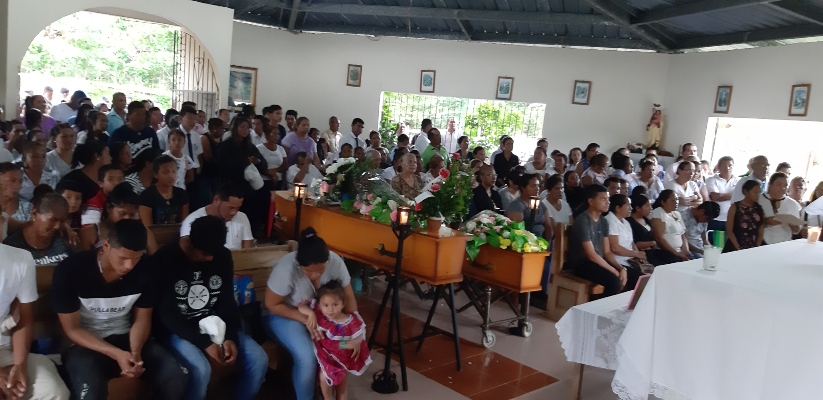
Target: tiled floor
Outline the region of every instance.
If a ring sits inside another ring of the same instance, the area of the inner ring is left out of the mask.
[[[386,395],[375,393],[371,388],[374,374],[383,369],[385,358],[377,351],[372,353],[373,363],[361,377],[350,376],[348,400],[464,400],[468,399],[571,400],[571,384],[574,373],[574,364],[567,362],[553,323],[546,318],[539,309],[532,307],[531,318],[534,329],[530,338],[508,335],[504,326],[493,327],[497,340],[495,346],[488,352],[479,345],[469,346],[465,342],[480,343],[481,335],[480,324],[482,320],[473,307],[458,315],[459,334],[463,342],[464,371],[458,372],[454,365],[454,352],[451,339],[445,336],[428,338],[421,353],[414,353],[416,345],[406,344],[409,391]],[[404,338],[419,335],[432,301],[422,301],[410,290],[401,292]],[[591,367],[586,367],[581,398],[585,400],[614,400],[618,398],[609,389],[614,372]],[[268,379],[258,399],[288,399],[291,391],[280,371]],[[372,301],[359,301],[360,313],[366,315],[375,315],[385,285],[379,281],[368,296]],[[450,311],[441,299],[432,322],[435,327],[451,332]],[[493,320],[510,317],[512,312],[503,304],[494,304],[491,311]],[[457,305],[466,304],[467,298],[458,292]],[[399,364],[392,360],[392,371],[399,374]],[[463,382],[462,376],[469,376],[474,388]],[[545,376],[557,378],[558,382],[547,383]],[[520,376],[518,384],[511,384],[512,376]],[[381,326],[388,326],[387,317]],[[374,319],[364,318],[370,324]]]

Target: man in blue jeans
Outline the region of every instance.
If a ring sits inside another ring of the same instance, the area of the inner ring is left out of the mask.
[[[268,367],[268,357],[262,348],[252,339],[241,331],[238,311],[233,294],[233,264],[230,251],[224,247],[227,230],[225,221],[213,216],[203,216],[192,222],[190,235],[180,238],[178,242],[164,246],[155,255],[162,277],[159,298],[158,314],[160,322],[157,327],[160,343],[169,350],[189,372],[189,379],[185,398],[189,400],[205,400],[211,375],[210,359],[218,365],[233,366],[237,372],[237,386],[234,400],[252,400],[263,383]],[[200,321],[211,316],[217,316],[225,322],[225,342],[219,343],[200,331]]]

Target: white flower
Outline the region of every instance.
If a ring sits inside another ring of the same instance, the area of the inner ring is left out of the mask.
[[[378,204],[382,203],[382,199],[380,197],[376,197],[373,202],[373,204]]]
[[[493,220],[489,218],[484,218],[482,221],[482,223],[487,224],[492,224],[493,222]]]
[[[510,234],[510,231],[504,231],[502,235],[505,238],[509,238]]]
[[[466,228],[469,231],[473,231],[476,227],[476,223],[473,221],[471,221],[467,223]]]
[[[480,237],[482,239],[486,239],[486,237],[485,233],[481,233],[477,236]]]
[[[360,213],[364,215],[368,214],[367,205],[365,204],[363,205],[362,205],[360,209]]]
[[[388,200],[387,204],[392,212],[396,210],[398,206],[397,203],[393,200]]]

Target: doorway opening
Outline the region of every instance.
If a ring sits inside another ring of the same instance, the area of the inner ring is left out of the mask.
[[[772,120],[765,119],[712,117],[708,120],[703,156],[713,167],[722,156],[732,156],[735,161],[734,174],[739,175],[746,173],[749,159],[757,155],[765,155],[770,161],[770,173],[775,172],[777,165],[782,162],[788,162],[791,166],[791,177],[803,176],[812,189],[818,182],[823,181],[823,137],[820,133],[823,129],[823,122],[811,121]]]

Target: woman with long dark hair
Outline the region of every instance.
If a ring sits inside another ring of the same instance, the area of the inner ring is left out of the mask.
[[[68,122],[72,122],[72,127],[76,133],[84,129],[88,124],[88,114],[95,109],[91,104],[81,104],[78,109],[75,117],[73,123],[71,120]]]
[[[651,215],[652,221],[652,232],[658,247],[666,251],[665,258],[665,263],[672,263],[691,259],[691,252],[689,251],[688,242],[685,234],[686,230],[685,223],[681,215],[677,210],[678,202],[677,194],[673,191],[668,189],[662,191],[653,206],[653,211]]]
[[[71,167],[76,168],[62,179],[72,180],[81,185],[83,199],[81,209],[85,209],[86,205],[90,199],[97,195],[100,190],[99,179],[99,171],[102,166],[107,165],[111,163],[111,158],[108,147],[104,143],[96,141],[92,141],[76,147]]]
[[[45,98],[41,95],[28,96],[24,101],[24,114],[27,117],[22,120],[25,125],[28,115],[26,114],[29,110],[34,109],[40,112],[40,123],[37,125],[46,132],[50,131],[57,123],[53,118],[46,113],[46,103]],[[31,128],[27,126],[27,130]]]
[[[266,160],[257,148],[252,144],[250,134],[251,124],[248,119],[237,117],[234,121],[229,138],[218,145],[215,160],[220,167],[217,173],[217,186],[227,182],[237,182],[243,186],[246,199],[255,199],[263,194],[256,195],[256,191],[265,187],[255,189],[246,178],[245,172],[249,166],[253,166],[261,176],[268,173],[268,166]],[[241,209],[249,218],[252,224],[252,232],[259,235],[263,226],[264,215],[258,201],[244,201]]]
[[[86,119],[86,124],[81,128],[84,129],[77,134],[77,143],[80,144],[90,140],[96,140],[107,144],[109,140],[109,136],[107,132],[108,122],[108,116],[104,113],[96,111],[90,111]]]

